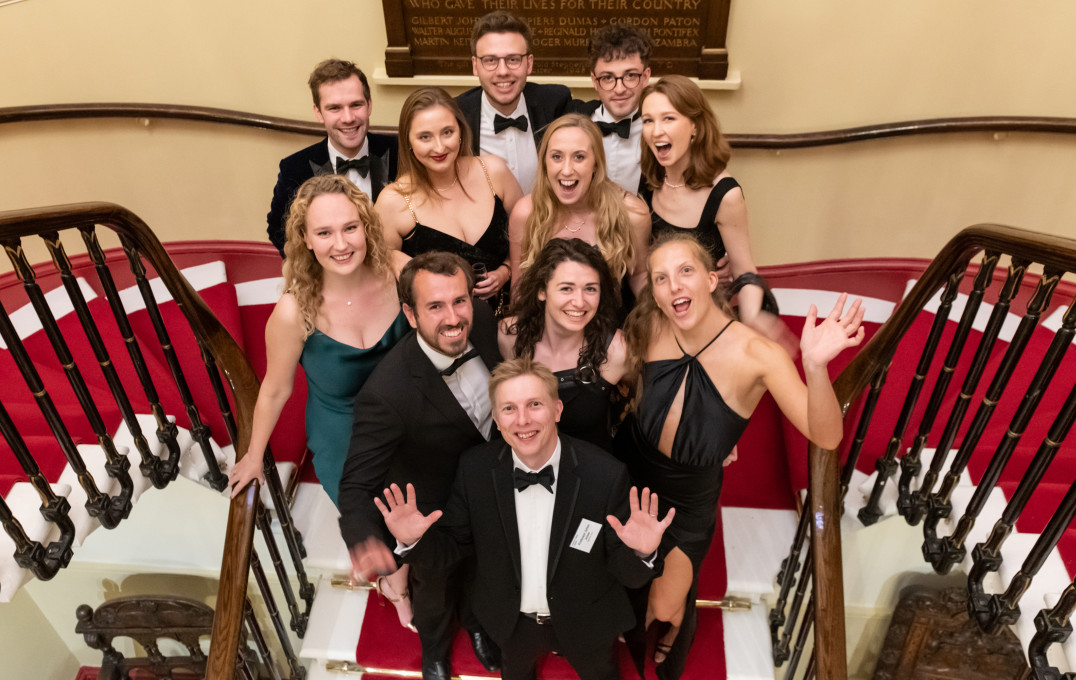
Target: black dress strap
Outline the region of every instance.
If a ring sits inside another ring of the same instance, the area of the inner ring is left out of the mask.
[[[674,340],[684,356],[688,356],[695,359],[719,338],[732,323],[734,319],[730,319],[722,328],[706,345],[693,355],[690,354],[683,349],[675,335],[673,333]]]
[[[734,178],[730,177],[724,177],[715,184],[708,197],[703,209],[699,224],[700,229],[707,225],[715,224],[717,213],[721,203],[728,192],[740,186]]]

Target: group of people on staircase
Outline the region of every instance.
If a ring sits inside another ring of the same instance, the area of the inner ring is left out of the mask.
[[[535,678],[539,659],[556,650],[584,678],[618,678],[617,637],[627,640],[640,674],[645,668],[648,629],[656,630],[652,658],[661,679],[681,677],[696,630],[695,596],[699,569],[714,533],[722,473],[753,410],[767,391],[798,430],[823,447],[836,448],[842,435],[841,414],[828,377],[827,363],[863,338],[860,303],[841,300],[821,319],[812,306],[799,343],[804,383],[783,340],[773,301],[752,261],[743,193],[726,168],[730,152],[704,95],[690,79],[670,74],[650,84],[651,38],[641,29],[617,24],[596,30],[588,45],[596,101],[573,100],[566,86],[527,83],[533,62],[527,23],[499,10],[479,19],[472,34],[472,67],[482,85],[453,98],[438,87],[417,88],[401,107],[397,138],[369,133],[370,89],[362,70],[336,58],[319,63],[309,79],[316,119],[325,125],[327,139],[282,160],[268,220],[268,235],[283,255],[284,291],[266,326],[267,368],[255,410],[250,446],[229,473],[233,495],[264,474],[264,450],[302,364],[307,381],[306,431],[317,477],[337,508],[356,577],[371,578],[421,640],[423,678],[450,678],[450,650],[458,621],[467,630],[478,660],[506,678]],[[738,310],[730,309],[726,292],[728,279],[736,280]]]

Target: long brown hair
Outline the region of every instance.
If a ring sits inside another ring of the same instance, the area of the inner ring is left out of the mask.
[[[595,244],[605,258],[617,281],[630,271],[635,255],[632,243],[630,213],[625,203],[623,189],[608,177],[601,132],[589,117],[573,113],[559,117],[547,127],[538,153],[539,161],[535,185],[532,195],[532,210],[527,220],[521,255],[521,270],[532,265],[536,256],[560,229],[556,213],[560,205],[551,185],[545,161],[551,139],[558,130],[571,127],[580,128],[587,135],[595,160],[595,169],[584,202],[596,213]]]
[[[385,241],[381,223],[367,195],[342,175],[327,174],[312,177],[301,185],[290,207],[285,228],[286,240],[284,248],[285,256],[283,267],[284,289],[296,298],[304,328],[304,338],[313,333],[319,309],[323,301],[323,268],[305,243],[307,214],[312,201],[323,194],[343,194],[354,205],[364,229],[366,244],[366,255],[362,264],[387,281],[393,280],[389,249]]]
[[[600,298],[595,315],[583,330],[584,339],[578,362],[578,369],[590,368],[598,372],[607,359],[608,342],[617,329],[618,313],[621,303],[620,289],[601,253],[582,239],[566,239],[554,238],[542,250],[520,280],[518,293],[510,313],[516,320],[507,332],[516,335],[514,350],[517,357],[533,358],[535,347],[545,333],[545,302],[539,299],[539,292],[546,289],[557,267],[566,262],[574,262],[595,270],[598,276]]]
[[[460,147],[453,167],[455,179],[459,180],[460,159],[474,155],[472,148],[472,133],[457,103],[442,87],[420,87],[409,95],[401,108],[398,129],[399,158],[398,163],[398,177],[408,177],[409,186],[400,185],[402,193],[410,194],[420,191],[429,196],[434,195],[433,185],[426,167],[415,158],[409,137],[415,116],[428,109],[440,106],[446,108],[455,118],[459,132]]]
[[[653,94],[664,94],[675,110],[692,121],[696,127],[696,133],[688,146],[689,164],[683,175],[684,184],[693,189],[709,188],[718,174],[724,171],[731,156],[730,146],[721,131],[718,120],[700,88],[687,77],[680,75],[667,75],[646,87],[640,95],[640,110],[647,97]],[[643,143],[641,154],[641,169],[649,188],[654,191],[661,187],[665,178],[665,168],[659,164],[648,145]]]

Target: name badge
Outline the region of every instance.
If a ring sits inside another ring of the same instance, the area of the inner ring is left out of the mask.
[[[585,552],[589,554],[598,536],[602,525],[586,519],[582,519],[573,539],[569,547]]]

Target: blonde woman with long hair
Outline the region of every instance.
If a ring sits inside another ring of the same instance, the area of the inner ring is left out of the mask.
[[[513,294],[516,290],[523,270],[527,269],[548,242],[554,238],[579,238],[599,249],[617,281],[630,280],[631,292],[638,292],[646,282],[645,258],[650,234],[649,210],[643,200],[625,191],[608,177],[601,134],[592,120],[580,114],[568,114],[555,120],[546,130],[539,151],[539,169],[533,193],[518,202],[510,217],[509,228]]]
[[[335,505],[338,500],[338,488],[351,434],[353,399],[382,356],[410,329],[397,296],[391,253],[385,242],[379,220],[367,196],[340,174],[311,177],[300,187],[290,207],[285,229],[284,292],[269,318],[265,331],[267,366],[254,411],[250,444],[245,454],[230,471],[229,482],[235,497],[253,478],[264,484],[264,452],[282,409],[291,394],[297,367],[301,364],[307,377],[306,434],[314,468],[320,483]],[[406,571],[392,575],[387,586],[379,582],[385,596],[396,603],[402,625],[409,625],[411,616]]]

